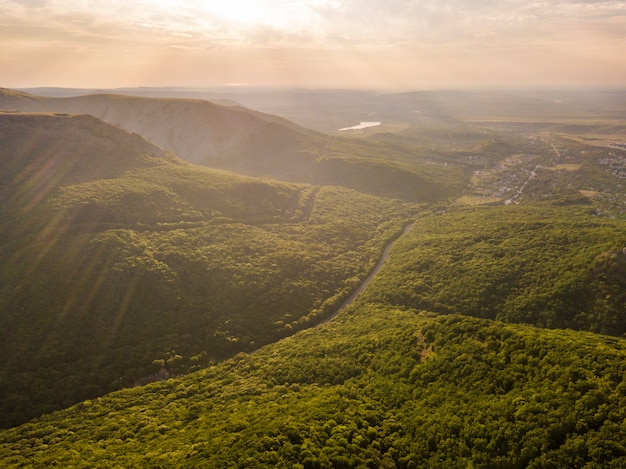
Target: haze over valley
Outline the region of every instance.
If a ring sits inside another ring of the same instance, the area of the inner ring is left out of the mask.
[[[0,0],[0,268],[0,467],[283,467],[287,468],[626,467],[626,93],[623,55],[626,9],[620,2],[589,1],[513,2],[353,2],[349,0],[197,2],[186,0],[85,5],[81,2]]]

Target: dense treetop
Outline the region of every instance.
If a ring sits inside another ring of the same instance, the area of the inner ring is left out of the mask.
[[[586,208],[534,205],[524,206],[465,208],[420,215],[410,233],[399,242],[391,260],[365,293],[369,301],[446,313],[455,312],[479,317],[532,324],[547,327],[574,328],[622,336],[626,331],[624,308],[626,301],[626,223],[622,220],[593,217]]]
[[[360,303],[330,323],[300,333],[250,355],[245,354],[185,377],[111,394],[44,417],[35,422],[2,432],[1,456],[9,468],[25,464],[40,468],[52,465],[102,467],[407,467],[583,467],[587,464],[618,468],[626,462],[625,431],[624,340],[583,332],[555,331],[469,318],[457,315],[441,316]]]

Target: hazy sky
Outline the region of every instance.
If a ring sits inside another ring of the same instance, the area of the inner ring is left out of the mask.
[[[463,87],[568,86],[626,86],[626,2],[583,0],[238,0],[97,0],[0,0],[0,87],[55,86],[78,87],[163,86],[211,86],[225,84],[280,85],[311,87],[377,87],[410,89]]]

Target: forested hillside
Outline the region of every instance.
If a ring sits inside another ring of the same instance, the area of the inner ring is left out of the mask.
[[[4,170],[0,177],[1,261],[0,323],[3,335],[0,351],[7,358],[0,369],[1,425],[12,425],[72,403],[145,380],[163,368],[173,376],[284,337],[333,313],[375,264],[386,242],[398,234],[413,209],[393,200],[385,200],[342,189],[268,182],[190,165],[139,138],[89,116],[0,114],[0,156]]]
[[[564,109],[580,109],[582,116],[563,115],[539,98],[514,100],[510,111],[502,95],[439,93],[392,95],[371,100],[390,117],[388,126],[351,138],[320,135],[274,117],[193,100],[142,100],[110,95],[57,101],[0,89],[0,106],[40,110],[63,102],[64,110],[127,119],[166,139],[155,142],[89,115],[0,112],[0,355],[0,425],[0,457],[2,467],[106,467],[463,468],[626,467],[626,199],[623,191],[626,168],[620,101],[608,106],[607,118],[597,114],[594,100],[569,103]],[[207,129],[206,145],[222,142],[209,165],[290,180],[263,179],[197,166],[175,156],[166,142],[192,142]],[[193,116],[197,121],[187,135],[183,123]],[[354,291],[361,292],[349,306],[341,308]]]
[[[460,467],[622,467],[626,462],[625,432],[626,386],[624,380],[625,340],[574,331],[553,331],[452,315],[439,317],[410,310],[360,304],[334,321],[264,348],[253,355],[242,355],[187,377],[118,392],[44,417],[35,422],[1,433],[0,456],[9,467],[87,466],[92,467],[278,467],[323,468],[391,467],[406,468],[429,467],[453,468]]]
[[[395,254],[364,295],[369,302],[421,309],[442,313],[456,312],[478,317],[552,328],[572,328],[620,336],[626,332],[626,220],[592,217],[588,208],[570,207],[564,208],[541,204],[524,206],[476,207],[451,209],[445,213],[422,214],[417,220],[411,232],[397,244]]]
[[[0,109],[92,115],[109,123],[139,134],[146,139],[188,161],[219,169],[227,169],[243,174],[320,185],[338,185],[380,196],[400,198],[412,202],[430,202],[442,198],[460,195],[468,175],[457,168],[443,168],[426,164],[413,156],[413,149],[399,145],[363,144],[358,141],[329,136],[302,128],[282,118],[239,107],[225,106],[202,100],[145,98],[107,94],[82,96],[73,98],[46,98],[0,88]]]

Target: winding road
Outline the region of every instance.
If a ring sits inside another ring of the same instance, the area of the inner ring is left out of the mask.
[[[334,319],[341,311],[354,302],[361,292],[366,288],[376,275],[389,257],[390,252],[395,243],[403,236],[409,232],[413,225],[413,222],[409,222],[404,228],[401,235],[389,242],[384,249],[382,254],[377,264],[367,277],[350,296],[333,314],[318,324],[318,326]]]
[[[391,249],[400,238],[409,232],[415,222],[409,222],[403,229],[402,233],[398,237],[393,239],[386,245],[378,262],[374,268],[367,277],[350,296],[332,315],[307,329],[318,327],[332,320],[349,305],[354,302],[361,292],[366,288],[376,275],[389,257]],[[266,344],[248,353],[253,354],[264,348]]]

